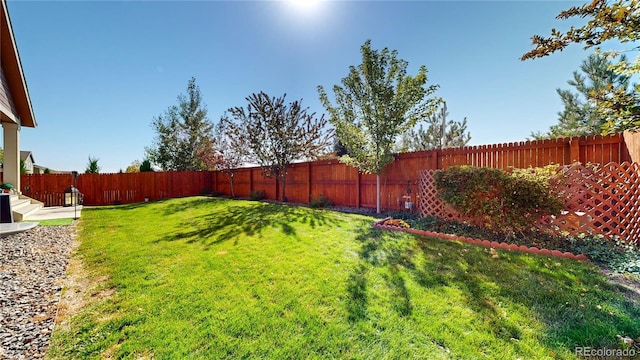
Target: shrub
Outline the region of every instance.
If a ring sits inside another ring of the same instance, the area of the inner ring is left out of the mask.
[[[574,237],[569,237],[570,245],[570,251],[574,253],[582,253],[586,255],[595,262],[617,272],[627,272],[640,275],[640,250],[637,245],[625,242],[619,238],[610,239],[600,235],[587,235],[581,234]]]
[[[421,217],[419,213],[410,212],[408,211],[389,211],[384,213],[382,217],[388,217],[396,219],[401,219],[407,221],[417,221],[421,219]]]
[[[309,204],[310,208],[320,208],[331,207],[333,202],[323,195],[325,194],[320,194],[318,198],[312,198]]]
[[[520,233],[531,229],[536,221],[543,215],[557,214],[562,210],[563,202],[556,194],[552,193],[550,185],[552,171],[548,169],[543,171],[519,170],[508,172],[496,169],[470,167],[472,166],[456,166],[435,172],[434,176],[441,198],[462,214],[470,217],[475,224],[497,233],[512,237],[516,232]]]
[[[249,196],[249,200],[256,201],[258,201],[266,199],[266,192],[263,190],[254,190],[250,192]]]

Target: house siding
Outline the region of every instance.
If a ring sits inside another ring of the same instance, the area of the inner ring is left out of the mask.
[[[31,159],[32,158],[26,158],[28,159],[24,160],[24,167],[27,174],[33,174],[34,172],[34,164]]]
[[[15,116],[17,113],[13,100],[12,100],[8,85],[5,74],[4,75],[4,71],[0,66],[0,108],[7,110],[11,112],[11,114],[5,114],[7,115],[11,115]]]

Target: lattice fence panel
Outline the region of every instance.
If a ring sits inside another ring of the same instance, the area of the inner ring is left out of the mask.
[[[564,211],[560,215],[543,217],[537,226],[546,230],[550,229],[556,232],[598,234],[609,236],[615,235],[628,240],[638,242],[640,238],[640,163],[609,163],[605,165],[588,165],[574,164],[560,167],[558,171],[559,180],[556,184],[556,189],[565,201]],[[443,218],[461,220],[474,223],[474,219],[461,215],[442,201],[436,188],[433,175],[436,170],[422,170],[420,174],[419,186],[420,198],[418,205],[421,216],[431,215]]]
[[[620,164],[616,163],[609,163],[603,166],[599,165],[587,165],[575,164],[561,167],[559,173],[564,181],[557,189],[563,196],[565,200],[565,211],[561,214],[552,218],[547,218],[545,222],[551,225],[559,231],[565,231],[572,234],[581,233],[595,233],[610,236],[614,235],[633,241],[638,241],[640,233],[640,215],[638,211],[640,181],[640,164],[624,162]]]
[[[418,189],[420,197],[418,203],[418,208],[422,217],[430,216],[434,216],[445,219],[466,220],[472,220],[464,217],[457,212],[449,205],[442,200],[438,193],[433,175],[436,170],[431,169],[429,170],[422,170],[419,174]]]
[[[433,176],[434,170],[421,170],[419,174],[418,188],[419,198],[417,206],[422,217],[433,216],[444,218],[444,202],[438,194]]]

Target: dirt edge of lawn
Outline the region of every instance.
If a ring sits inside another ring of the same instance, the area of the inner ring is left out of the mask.
[[[65,276],[62,280],[62,291],[55,320],[55,325],[67,330],[71,319],[85,308],[106,300],[115,295],[115,289],[105,286],[109,279],[106,275],[97,277],[91,274],[87,269],[84,262],[78,255],[78,249],[80,242],[79,236],[76,232],[76,237],[72,244],[72,254],[66,269]]]

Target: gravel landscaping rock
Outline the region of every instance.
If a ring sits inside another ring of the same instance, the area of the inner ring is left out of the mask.
[[[62,282],[71,252],[71,245],[75,231],[75,226],[38,226],[25,232],[9,235],[0,236],[0,359],[31,359],[44,357],[55,322],[56,313],[62,287]]]

